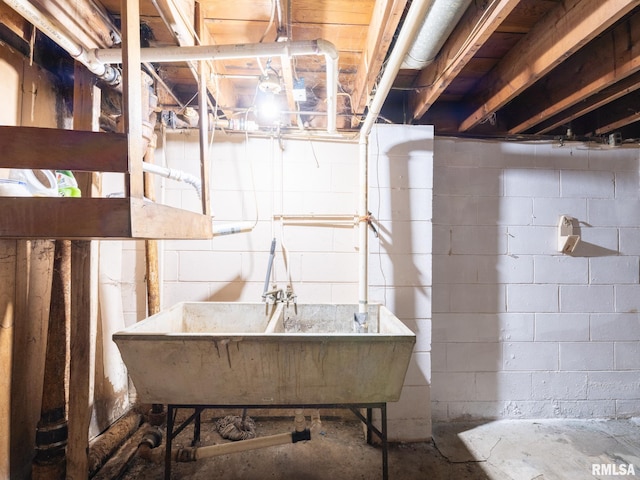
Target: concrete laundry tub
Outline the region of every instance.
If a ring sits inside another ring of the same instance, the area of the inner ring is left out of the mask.
[[[369,305],[367,333],[354,333],[354,315],[358,310],[357,305],[311,304],[269,305],[261,303],[182,302],[113,335],[136,389],[139,400],[146,403],[168,404],[233,405],[276,405],[391,402],[398,401],[415,341],[415,335],[383,305]]]

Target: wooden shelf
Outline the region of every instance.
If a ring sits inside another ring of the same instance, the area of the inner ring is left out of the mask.
[[[177,208],[130,198],[69,198],[25,197],[0,197],[0,208],[3,213],[0,217],[0,238],[95,239],[107,238],[116,239],[204,239],[212,237],[212,226],[211,217]]]
[[[95,239],[105,238],[120,239],[204,239],[212,237],[212,220],[210,216],[127,196],[123,198],[102,198],[0,197],[0,238]],[[0,168],[28,168],[83,171],[120,172],[129,177],[129,164],[127,156],[127,136],[122,134],[25,127],[11,127],[1,126],[0,131]]]

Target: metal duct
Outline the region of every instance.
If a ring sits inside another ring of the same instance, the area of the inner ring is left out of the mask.
[[[401,68],[406,69],[413,69],[420,70],[432,62],[470,4],[472,0],[447,0],[445,1],[434,1],[425,17],[421,28],[415,40],[404,59]]]

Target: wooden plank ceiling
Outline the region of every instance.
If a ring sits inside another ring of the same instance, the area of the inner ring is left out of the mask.
[[[499,137],[539,136],[594,138],[608,142],[612,133],[626,142],[640,137],[640,0],[473,0],[443,43],[435,60],[420,70],[400,70],[383,108],[381,121],[411,124],[435,124],[436,134]],[[339,52],[338,129],[345,132],[357,130],[384,66],[411,2],[426,0],[203,0],[142,0],[140,6],[146,41],[150,47],[173,45],[208,44],[220,45],[324,39],[334,44]],[[259,77],[271,68],[280,76],[282,106],[290,112],[280,119],[283,128],[323,128],[326,123],[325,104],[326,67],[322,56],[303,56],[290,58],[221,60],[209,62],[208,88],[220,118],[243,118],[255,102]],[[197,107],[195,69],[184,62],[154,65],[167,87],[159,85],[160,108],[180,108],[187,105]],[[25,38],[28,32],[7,9],[0,9],[0,21]],[[117,24],[120,12],[120,0],[103,0],[102,5]],[[293,85],[303,81],[307,100],[294,99]],[[34,5],[44,5],[44,0],[32,0]]]

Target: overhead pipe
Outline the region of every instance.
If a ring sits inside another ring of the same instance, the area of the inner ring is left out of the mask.
[[[368,113],[360,129],[359,142],[359,175],[360,197],[358,211],[360,225],[359,232],[359,264],[358,313],[366,314],[368,305],[368,226],[370,219],[368,207],[368,187],[369,183],[368,166],[368,138],[372,128],[380,113],[383,105],[410,47],[414,41],[421,26],[425,23],[427,14],[434,3],[446,3],[450,0],[417,0],[412,2],[403,24],[395,45],[387,60],[385,69],[372,99],[368,107]],[[440,41],[443,39],[435,38],[431,41]]]
[[[447,1],[437,1],[433,2],[423,23],[422,26],[409,50],[404,58],[401,68],[406,69],[414,69],[419,70],[423,68],[434,61],[436,56],[470,4],[472,0],[451,0]]]
[[[26,0],[4,0],[4,2],[37,28],[43,32],[77,61],[81,63],[91,72],[106,82],[114,85],[120,83],[121,76],[119,70],[109,65],[95,61],[95,57],[76,42],[61,32],[59,27],[52,22],[30,3]]]
[[[328,133],[336,133],[338,70],[338,51],[332,43],[322,39],[295,42],[289,41],[266,43],[222,45],[209,45],[174,47],[142,48],[140,52],[142,62],[166,62],[231,59],[284,56],[324,55],[326,63],[326,97],[328,114],[327,129]],[[122,62],[122,49],[93,49],[90,54],[93,62],[105,64],[117,64]]]

